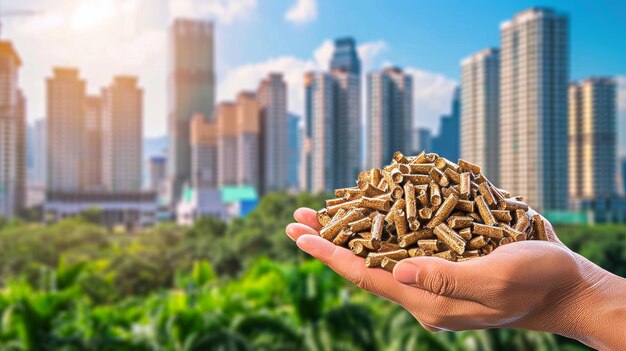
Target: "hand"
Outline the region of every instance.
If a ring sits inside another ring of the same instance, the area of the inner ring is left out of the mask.
[[[420,257],[403,260],[395,266],[393,275],[381,269],[365,268],[364,260],[345,248],[336,246],[320,237],[318,233],[321,227],[315,216],[315,211],[303,208],[296,211],[294,217],[299,223],[291,223],[285,230],[301,249],[312,255],[361,288],[402,305],[429,331],[478,329],[506,327],[521,328],[551,332],[574,338],[596,347],[617,347],[626,348],[626,336],[606,335],[608,330],[591,317],[601,315],[615,316],[615,311],[626,305],[626,299],[617,287],[626,288],[624,280],[601,269],[582,257],[574,253],[558,241],[551,224],[545,221],[551,242],[529,241],[519,242],[501,246],[488,255],[477,259],[458,263],[432,257]],[[616,291],[621,298],[614,300]],[[626,326],[626,316],[621,325]]]

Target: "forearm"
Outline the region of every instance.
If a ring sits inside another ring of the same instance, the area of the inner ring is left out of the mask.
[[[610,273],[581,257],[581,285],[577,293],[572,295],[569,302],[563,301],[563,313],[561,319],[554,324],[557,328],[554,332],[577,340],[591,347],[601,350],[626,350],[626,279]]]

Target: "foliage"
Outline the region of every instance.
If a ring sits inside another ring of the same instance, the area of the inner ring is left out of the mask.
[[[412,316],[401,308],[357,289],[320,263],[307,259],[284,234],[284,228],[292,219],[292,211],[299,206],[321,207],[325,195],[275,193],[264,197],[258,208],[244,218],[225,223],[213,218],[203,218],[190,228],[168,223],[127,235],[114,234],[94,223],[97,213],[93,212],[49,226],[15,221],[0,221],[0,350],[155,350],[162,351],[221,350],[399,350],[585,350],[580,344],[546,334],[515,330],[494,330],[431,334],[421,329]],[[557,227],[557,233],[570,247],[617,274],[626,275],[626,227],[621,226]]]

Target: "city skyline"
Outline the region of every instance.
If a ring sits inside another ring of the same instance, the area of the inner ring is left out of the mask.
[[[25,60],[22,80],[29,103],[28,116],[30,121],[43,116],[43,87],[40,79],[55,65],[70,65],[79,68],[89,83],[88,94],[107,82],[106,77],[121,74],[137,74],[146,92],[146,111],[145,136],[156,136],[164,134],[166,123],[165,90],[165,31],[174,16],[192,14],[214,20],[218,37],[216,45],[216,73],[217,101],[232,100],[239,90],[254,89],[259,79],[271,70],[283,71],[289,87],[289,111],[303,116],[302,71],[323,68],[328,62],[333,38],[350,34],[360,43],[359,52],[363,60],[363,73],[382,68],[386,64],[397,64],[413,75],[415,82],[415,117],[419,126],[437,130],[439,115],[447,113],[453,85],[459,82],[459,60],[479,48],[497,45],[497,34],[492,30],[510,15],[538,3],[528,2],[516,4],[491,4],[489,14],[481,14],[465,24],[463,37],[454,32],[460,24],[448,23],[449,30],[442,30],[441,25],[425,18],[428,14],[436,19],[439,6],[401,2],[386,10],[398,15],[398,26],[380,32],[380,20],[373,17],[371,29],[353,25],[361,16],[348,16],[346,23],[328,25],[337,15],[330,10],[339,10],[348,5],[317,1],[317,15],[307,23],[301,23],[306,17],[294,10],[288,20],[283,16],[296,5],[296,1],[286,3],[246,1],[233,2],[240,5],[203,6],[196,1],[163,1],[163,7],[152,6],[145,1],[113,1],[102,9],[100,16],[94,16],[103,2],[84,0],[75,6],[64,0],[49,5],[37,0],[25,0],[18,6],[46,10],[43,14],[18,21],[7,19],[4,24],[3,37],[11,39],[24,57],[39,57],[38,61]],[[590,26],[591,19],[581,14],[589,10],[586,6],[554,1],[539,4],[551,6],[569,14],[572,19],[572,80],[592,75],[618,76],[620,103],[620,120],[624,119],[626,86],[624,51],[611,45],[610,38],[618,38],[626,29],[618,23],[609,31],[602,26]],[[268,29],[271,35],[277,27],[294,29],[280,32],[284,43],[251,43],[247,45],[227,45],[231,40],[248,42],[259,29]],[[46,30],[46,37],[53,47],[43,54],[35,45],[42,30]],[[474,14],[480,6],[466,6],[448,9],[453,17],[464,11]],[[90,44],[84,47],[85,55],[78,55],[75,46],[89,39]],[[408,13],[424,20],[407,27]],[[605,11],[610,14],[602,19],[608,23],[614,23],[616,19],[609,12],[618,14],[619,10]],[[76,45],[60,40],[70,34],[76,35]],[[372,4],[364,3],[359,13],[372,12]],[[428,37],[436,37],[447,45],[434,44]],[[150,15],[139,21],[138,13]],[[110,37],[103,41],[104,32],[110,32]],[[476,34],[468,41],[467,31]],[[89,24],[82,18],[95,17]],[[405,32],[398,32],[399,27],[406,28]],[[102,65],[107,59],[112,64]],[[94,43],[103,42],[102,48]],[[407,41],[409,35],[415,42]]]

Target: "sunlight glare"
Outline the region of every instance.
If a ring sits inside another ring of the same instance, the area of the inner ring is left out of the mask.
[[[113,1],[101,0],[88,0],[82,2],[75,10],[72,23],[74,29],[81,30],[92,28],[101,24],[114,15],[114,10]]]

